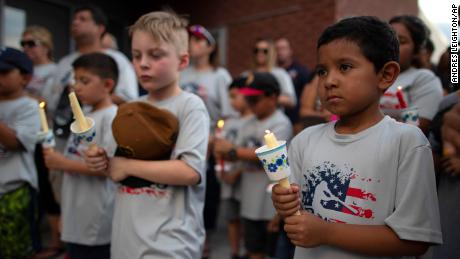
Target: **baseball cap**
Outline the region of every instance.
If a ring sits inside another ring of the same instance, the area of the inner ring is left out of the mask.
[[[9,47],[0,47],[0,71],[8,71],[15,68],[19,69],[22,73],[33,74],[33,65],[32,61],[26,54],[19,50]]]
[[[278,82],[274,76],[270,73],[266,72],[253,72],[243,76],[246,79],[238,78],[233,82],[243,82],[246,84],[240,88],[239,92],[245,96],[257,96],[264,95],[268,96],[273,95],[280,95],[280,87]]]
[[[201,39],[206,39],[209,43],[211,45],[215,45],[216,43],[216,42],[214,38],[210,32],[207,29],[200,25],[193,25],[189,27],[189,34],[197,37]]]

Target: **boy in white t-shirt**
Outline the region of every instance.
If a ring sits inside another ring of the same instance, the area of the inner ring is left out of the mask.
[[[392,85],[399,73],[398,54],[398,40],[389,25],[373,17],[355,17],[342,20],[324,31],[318,42],[318,57],[317,74],[319,78],[319,93],[322,102],[329,111],[340,116],[340,120],[308,128],[293,139],[289,148],[289,159],[292,172],[290,181],[294,183],[289,190],[278,185],[273,188],[272,200],[279,214],[285,218],[285,229],[291,241],[296,245],[295,258],[355,258],[413,256],[422,255],[430,244],[442,243],[432,155],[428,141],[417,127],[397,122],[383,115],[379,108],[379,99],[386,89]],[[300,208],[301,216],[293,215]]]
[[[86,165],[83,158],[84,152],[89,146],[73,133],[67,143],[64,154],[52,149],[44,149],[45,163],[49,169],[63,171],[61,211],[62,225],[61,239],[66,242],[70,259],[79,258],[110,258],[110,248],[113,210],[116,190],[114,182],[105,175],[104,171],[91,171]],[[98,53],[92,53],[80,56],[72,63],[75,73],[75,91],[82,104],[89,105],[93,109],[86,115],[94,120],[96,133],[95,144],[100,148],[105,150],[109,156],[113,156],[116,145],[112,134],[111,125],[117,111],[117,106],[113,104],[111,96],[118,77],[118,70],[115,60],[106,54]]]

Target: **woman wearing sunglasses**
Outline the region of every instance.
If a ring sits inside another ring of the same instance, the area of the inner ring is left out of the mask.
[[[56,65],[53,61],[53,45],[51,33],[44,27],[34,25],[26,28],[22,35],[20,43],[23,50],[33,62],[34,66],[34,74],[32,79],[26,90],[33,95],[41,99],[46,101],[51,88],[54,72],[56,69]]]
[[[276,53],[275,46],[273,41],[269,39],[258,39],[255,43],[253,50],[252,66],[252,70],[259,72],[268,72],[272,73],[277,80],[280,86],[281,90],[281,94],[278,101],[279,105],[283,107],[294,107],[297,101],[297,99],[292,81],[289,75],[285,70],[275,66],[276,62]]]
[[[20,43],[24,52],[33,61],[34,67],[33,77],[26,89],[32,96],[40,101],[44,101],[49,105],[48,99],[51,95],[54,74],[57,67],[53,60],[53,47],[52,36],[48,29],[41,26],[32,25],[26,28],[22,35]],[[48,170],[44,164],[41,146],[37,146],[35,150],[35,162],[39,178],[39,187],[40,191],[39,200],[39,205],[45,212],[51,230],[49,243],[47,248],[43,249],[37,240],[35,249],[40,251],[34,258],[47,258],[60,254],[64,251],[62,241],[61,243],[58,229],[60,213],[60,207],[56,200],[56,194],[58,194],[60,189],[60,174],[57,173],[49,174]],[[33,238],[39,240],[37,236]]]

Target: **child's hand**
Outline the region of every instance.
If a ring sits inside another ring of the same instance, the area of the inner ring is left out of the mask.
[[[215,155],[219,157],[224,156],[233,148],[233,144],[229,141],[224,139],[219,138],[215,138],[214,143],[214,151]]]
[[[298,211],[300,210],[299,186],[295,184],[291,184],[291,188],[287,189],[278,184],[276,184],[272,189],[272,198],[273,204],[278,213],[283,217],[286,217],[294,215]]]
[[[86,164],[90,171],[97,172],[105,171],[108,167],[109,161],[106,153],[105,150],[99,147],[93,147],[95,148],[90,148],[85,151],[84,158]]]
[[[445,173],[449,174],[456,176],[459,176],[460,174],[460,157],[452,156],[449,157],[443,160],[442,165]]]
[[[328,235],[328,229],[329,223],[314,215],[306,211],[302,211],[300,216],[291,216],[286,218],[284,228],[289,238],[294,245],[309,248],[318,246],[326,244],[326,239]]]
[[[49,169],[56,170],[64,170],[63,165],[64,164],[66,159],[64,155],[57,151],[56,151],[52,148],[43,148],[43,155],[46,167]]]
[[[126,158],[120,157],[115,157],[110,159],[109,168],[108,172],[110,177],[113,181],[118,182],[123,180],[129,176],[128,173],[128,166],[126,166],[127,160]]]

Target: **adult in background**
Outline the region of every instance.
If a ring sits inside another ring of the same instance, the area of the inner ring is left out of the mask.
[[[107,25],[107,17],[101,9],[93,5],[87,5],[79,7],[75,10],[71,26],[71,34],[76,46],[76,51],[69,54],[61,59],[58,64],[58,68],[54,79],[52,95],[49,101],[49,109],[53,117],[53,129],[55,133],[56,141],[56,148],[62,152],[70,132],[69,126],[73,119],[73,115],[70,107],[68,95],[73,81],[72,67],[71,65],[80,55],[95,52],[102,52],[112,57],[116,62],[120,72],[118,77],[117,84],[112,95],[112,101],[117,104],[132,100],[138,97],[138,89],[136,76],[131,63],[121,52],[109,49],[103,49],[101,41]]]
[[[275,45],[277,56],[277,62],[278,66],[285,69],[291,78],[293,83],[297,99],[300,99],[300,96],[302,96],[302,92],[308,81],[309,73],[308,69],[295,60],[293,56],[293,51],[290,43],[287,38],[282,37],[276,40]],[[292,108],[286,108],[285,112],[293,124],[297,123],[299,118],[300,101]]]
[[[285,108],[294,108],[297,103],[297,97],[295,91],[294,86],[290,77],[288,73],[283,69],[276,66],[276,52],[274,44],[271,39],[265,39],[261,38],[261,39],[256,40],[253,50],[252,67],[253,72],[268,72],[272,74],[276,79],[280,86],[281,92],[278,101],[278,105]]]

